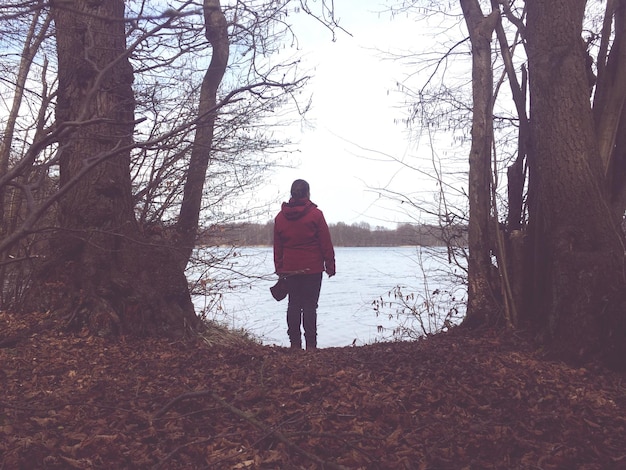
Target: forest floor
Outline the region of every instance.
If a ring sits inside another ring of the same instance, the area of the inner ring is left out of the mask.
[[[53,319],[44,316],[0,314],[0,469],[525,469],[626,469],[626,376],[594,365],[575,367],[546,359],[520,336],[489,331],[469,332],[460,328],[417,342],[380,343],[361,347],[330,348],[307,352],[234,341],[210,345],[206,341],[170,342],[166,340],[121,338],[113,341],[87,335],[62,333]]]

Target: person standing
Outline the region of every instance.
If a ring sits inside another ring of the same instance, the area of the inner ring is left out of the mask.
[[[317,348],[317,308],[321,287],[323,271],[330,277],[336,274],[334,249],[328,227],[323,214],[310,199],[310,186],[305,180],[297,179],[292,183],[290,201],[282,203],[281,210],[275,218],[273,247],[275,270],[279,276],[286,277],[288,292],[287,323],[288,328],[287,332],[292,348],[302,349],[301,324],[303,327],[307,350]]]

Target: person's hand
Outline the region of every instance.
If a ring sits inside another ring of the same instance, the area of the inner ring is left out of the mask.
[[[333,270],[326,269],[326,272],[329,278],[334,276],[335,275],[335,271]]]

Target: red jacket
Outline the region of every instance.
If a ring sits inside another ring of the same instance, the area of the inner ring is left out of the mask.
[[[326,271],[330,277],[335,274],[335,255],[329,230],[323,214],[314,203],[307,199],[292,199],[287,203],[283,202],[281,212],[275,217],[274,234],[274,262],[277,273],[303,272],[309,274],[318,273]]]

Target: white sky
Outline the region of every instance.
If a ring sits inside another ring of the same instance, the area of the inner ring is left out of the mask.
[[[291,181],[301,177],[311,184],[311,200],[319,206],[329,223],[344,222],[348,224],[366,222],[373,226],[395,227],[396,223],[409,221],[403,207],[384,198],[370,188],[389,187],[398,192],[423,192],[427,198],[436,191],[435,185],[419,179],[418,172],[398,170],[402,167],[388,156],[400,160],[407,158],[414,164],[417,153],[423,154],[424,171],[432,172],[429,146],[410,142],[406,127],[400,122],[406,115],[405,97],[397,91],[397,82],[403,80],[409,70],[399,62],[384,58],[381,51],[395,51],[416,50],[425,45],[426,36],[415,22],[406,18],[390,19],[382,0],[335,0],[334,4],[340,23],[353,37],[338,30],[336,42],[332,42],[332,34],[310,18],[302,18],[294,28],[309,67],[313,69],[313,77],[305,92],[312,95],[312,109],[306,117],[314,127],[293,126],[299,154],[292,155],[295,169],[279,169],[265,184],[258,196],[268,200],[288,200]],[[279,204],[274,204],[268,220],[279,210]]]

